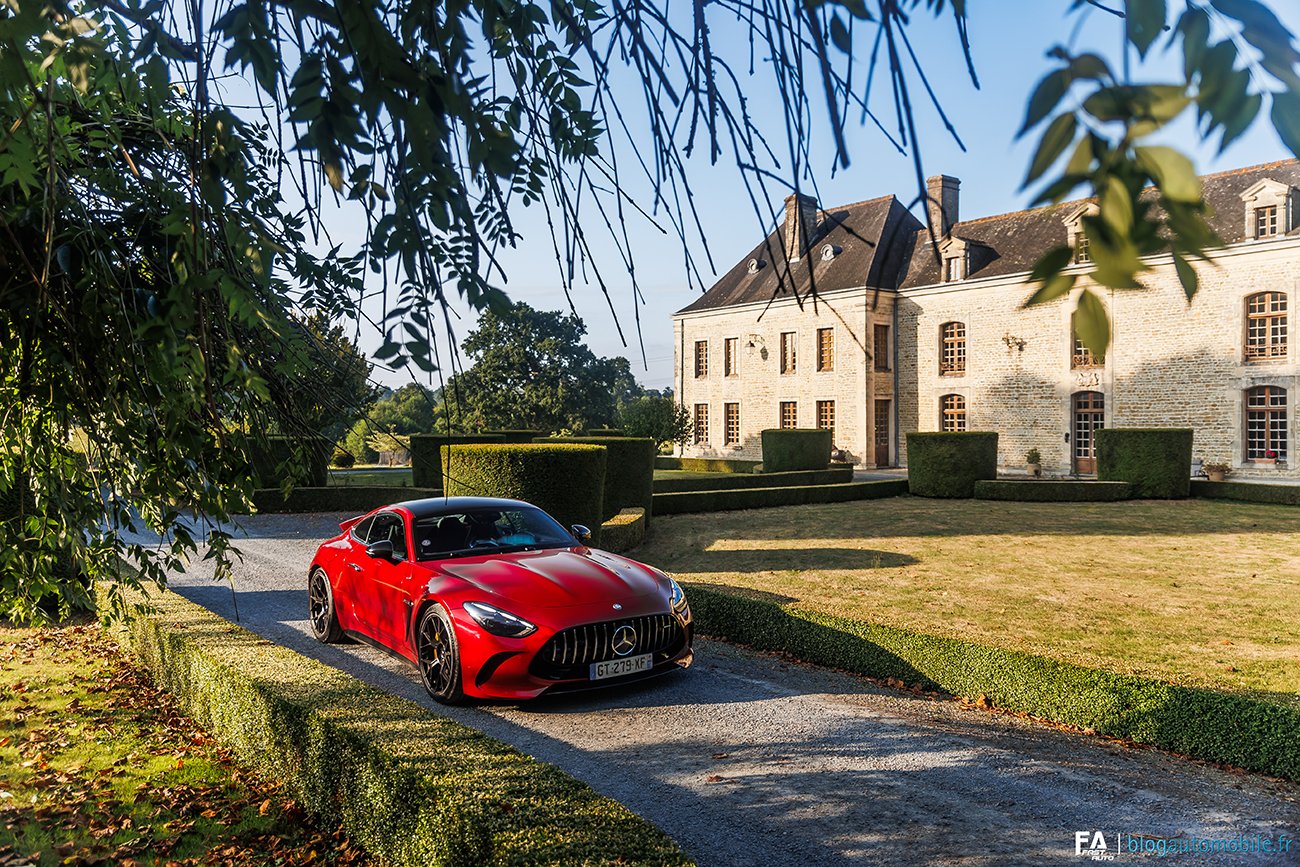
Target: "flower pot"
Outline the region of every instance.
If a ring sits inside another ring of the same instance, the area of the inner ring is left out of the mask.
[[[1225,471],[1221,470],[1215,470],[1207,470],[1207,475],[1210,482],[1221,482],[1225,480]]]
[[[1041,464],[1035,463],[1027,463],[1026,468],[1027,474],[1032,477],[1037,478],[1041,476]]]

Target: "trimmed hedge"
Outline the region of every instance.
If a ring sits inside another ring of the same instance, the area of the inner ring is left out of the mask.
[[[1109,502],[1129,499],[1132,495],[1132,485],[1125,482],[1073,481],[978,480],[974,486],[974,498],[992,500],[1037,502]]]
[[[696,585],[686,585],[698,631],[702,633],[877,678],[890,678],[972,699],[983,696],[993,705],[1198,757],[1298,780],[1300,776],[1300,708],[1235,694],[1177,685],[1134,676],[1115,674],[1029,654],[863,622]]]
[[[537,443],[571,443],[603,446],[607,450],[602,519],[609,520],[626,508],[641,508],[650,514],[656,445],[652,439],[620,436],[536,438]]]
[[[763,472],[782,472],[825,469],[829,464],[833,442],[831,429],[763,429],[761,433],[762,462]]]
[[[1290,485],[1234,482],[1213,482],[1205,480],[1192,480],[1190,484],[1190,493],[1193,497],[1226,499],[1258,503],[1290,505],[1300,505],[1300,485]]]
[[[595,428],[586,432],[585,436],[592,437],[623,437],[627,435],[623,429],[613,428]]]
[[[264,443],[251,436],[248,441],[249,455],[256,486],[264,488],[280,487],[286,481],[305,486],[323,487],[328,479],[328,466],[335,444],[322,437],[292,437],[281,435],[266,436]],[[304,453],[305,465],[293,467],[295,443]]]
[[[912,432],[907,434],[908,479],[910,493],[920,496],[942,498],[969,498],[975,495],[975,482],[983,480],[995,480],[997,475],[997,450],[998,434],[993,432]]]
[[[734,474],[719,474],[694,478],[672,478],[654,480],[654,494],[747,488],[822,485],[852,482],[854,472],[852,467],[839,466],[830,469],[779,473],[766,473],[746,475]]]
[[[242,762],[268,778],[283,782],[296,801],[327,826],[340,822],[351,838],[380,862],[396,865],[444,865],[586,863],[610,861],[684,865],[690,861],[665,834],[621,805],[560,771],[474,730],[362,682],[341,671],[271,643],[170,592],[149,597],[154,610],[131,620],[119,634],[160,685],[177,696],[183,708]]]
[[[533,442],[537,437],[541,436],[545,433],[540,430],[510,429],[499,429],[484,432],[489,436],[499,436],[507,444],[521,444]]]
[[[601,545],[604,550],[619,553],[627,551],[638,546],[644,541],[647,523],[645,510],[640,508],[630,508],[623,510],[617,515],[603,523],[601,530]]]
[[[593,544],[599,543],[607,453],[603,446],[580,444],[472,444],[446,448],[449,469],[446,493],[450,496],[472,496],[501,497],[522,500],[538,506],[566,527],[580,523],[593,531]]]
[[[672,470],[680,470],[696,472],[754,473],[761,465],[761,461],[702,458],[682,458],[661,456],[655,458],[655,469]]]
[[[381,506],[397,502],[441,496],[442,490],[434,488],[418,488],[407,486],[328,486],[322,487],[294,488],[286,499],[279,488],[254,490],[252,498],[254,507],[260,513],[349,512],[355,514],[364,513]]]
[[[654,494],[654,515],[726,511],[820,503],[842,502],[899,496],[907,493],[907,482],[902,479],[825,485],[755,488]]]
[[[462,444],[505,443],[504,436],[499,433],[458,436],[418,434],[410,436],[410,451],[412,466],[413,485],[417,487],[426,487],[443,488],[444,466],[441,462],[441,451],[444,446]]]
[[[1187,498],[1190,494],[1190,468],[1192,461],[1193,433],[1191,429],[1165,428],[1109,428],[1095,431],[1098,479],[1104,481],[1124,481],[1134,484],[1134,496],[1144,498]]]

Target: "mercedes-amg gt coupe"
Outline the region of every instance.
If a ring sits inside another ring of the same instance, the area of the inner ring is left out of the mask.
[[[548,692],[617,684],[689,667],[693,659],[691,611],[680,585],[653,566],[589,547],[590,530],[578,524],[567,530],[541,509],[521,501],[483,498],[436,498],[397,503],[341,523],[340,534],[320,544],[309,570],[308,585],[310,626],[318,641],[333,642],[349,637],[380,646],[416,665],[429,695],[443,703],[459,703],[466,698],[529,699]]]

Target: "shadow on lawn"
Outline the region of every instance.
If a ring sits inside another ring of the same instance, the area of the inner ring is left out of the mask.
[[[920,561],[911,555],[894,552],[849,548],[809,548],[709,549],[687,553],[692,573],[825,570],[858,570],[901,567],[915,564]]]

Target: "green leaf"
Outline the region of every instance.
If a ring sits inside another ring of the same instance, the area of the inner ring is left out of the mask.
[[[1145,269],[1135,246],[1131,240],[1125,237],[1117,240],[1105,240],[1090,234],[1090,252],[1094,265],[1093,278],[1097,283],[1111,288],[1128,289],[1143,288],[1137,279],[1137,274]]]
[[[1100,194],[1100,211],[1102,220],[1119,237],[1128,236],[1133,228],[1134,216],[1132,198],[1128,189],[1119,178],[1112,175],[1106,178],[1105,187]]]
[[[846,54],[852,54],[852,46],[849,31],[838,14],[832,14],[829,29],[832,43],[843,52]]]
[[[1027,187],[1040,177],[1062,154],[1074,138],[1077,127],[1077,122],[1073,114],[1066,113],[1059,116],[1049,125],[1042,138],[1022,187]]]
[[[1198,69],[1207,49],[1210,29],[1209,20],[1205,12],[1199,8],[1193,7],[1186,10],[1182,16],[1178,26],[1183,38],[1184,72],[1186,80],[1190,83],[1195,73]]]
[[[1291,91],[1273,94],[1273,102],[1271,112],[1272,123],[1282,141],[1292,154],[1300,158],[1300,94]]]
[[[1187,299],[1190,303],[1197,291],[1199,283],[1197,273],[1192,264],[1176,251],[1173,255],[1176,272]]]
[[[1201,201],[1202,189],[1200,180],[1190,159],[1180,152],[1167,146],[1135,147],[1135,154],[1139,165],[1154,178],[1163,196],[1176,202],[1193,203]]]
[[[1101,357],[1105,355],[1109,345],[1110,337],[1109,319],[1105,308],[1100,299],[1090,290],[1085,289],[1079,296],[1078,304],[1072,317],[1075,334],[1086,347],[1096,356]]]
[[[1058,245],[1047,251],[1035,264],[1029,276],[1030,282],[1043,282],[1059,272],[1070,264],[1073,258],[1073,251],[1071,247],[1064,245]]]
[[[1137,49],[1140,56],[1144,58],[1150,46],[1161,33],[1165,25],[1167,11],[1165,0],[1125,0],[1125,13],[1126,35],[1128,39]]]
[[[1068,90],[1072,80],[1070,70],[1062,68],[1052,71],[1041,79],[1029,101],[1024,121],[1016,137],[1023,136],[1027,131],[1035,126],[1053,111]]]
[[[1220,154],[1251,125],[1257,116],[1262,104],[1262,96],[1255,92],[1239,103],[1232,115],[1224,120],[1224,130],[1219,148]]]
[[[1074,78],[1094,79],[1099,81],[1113,79],[1114,77],[1107,63],[1099,55],[1092,53],[1086,53],[1071,59],[1069,69]]]
[[[1029,307],[1049,302],[1066,295],[1072,290],[1078,276],[1072,273],[1059,273],[1049,279],[1024,302],[1023,307]]]

